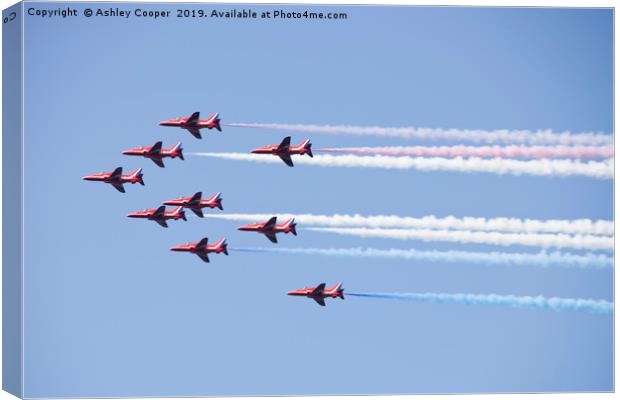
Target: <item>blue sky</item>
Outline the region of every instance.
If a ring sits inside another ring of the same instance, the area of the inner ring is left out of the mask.
[[[227,212],[256,213],[275,211],[323,214],[341,213],[535,218],[540,219],[612,219],[612,182],[581,178],[543,178],[433,172],[345,169],[246,163],[188,156],[185,161],[169,160],[161,170],[149,161],[122,155],[120,151],[162,140],[167,147],[181,139],[186,152],[245,151],[281,140],[285,132],[228,128],[222,133],[208,132],[200,142],[181,130],[157,126],[159,121],[200,111],[205,115],[219,110],[224,122],[265,122],[437,127],[471,129],[545,129],[612,133],[612,10],[381,7],[333,7],[350,15],[346,21],[302,21],[76,18],[66,20],[25,17],[25,396],[139,396],[555,391],[612,391],[612,316],[497,307],[386,301],[358,298],[336,299],[321,309],[313,301],[285,296],[288,290],[324,282],[343,281],[345,289],[357,292],[451,292],[557,296],[613,300],[612,271],[449,264],[245,253],[214,256],[208,265],[193,256],[170,252],[168,247],[207,236],[213,241],[226,235],[232,247],[270,246],[264,236],[236,231],[236,222],[191,218],[162,230],[156,223],[125,218],[129,212],[158,206],[162,201],[201,190],[207,195],[221,190]],[[490,246],[363,239],[301,230],[299,237],[281,236],[280,246],[499,250]],[[85,175],[119,167],[144,167],[145,187],[129,186],[124,196],[109,186],[80,180]],[[312,135],[316,147],[404,145],[415,142],[384,138]],[[251,6],[256,9],[327,9],[331,7]],[[161,5],[139,7],[176,10],[180,5]],[[505,251],[537,251],[513,245]],[[135,8],[127,4],[99,5],[105,7]]]

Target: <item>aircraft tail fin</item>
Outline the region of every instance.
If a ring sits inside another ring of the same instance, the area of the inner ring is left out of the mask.
[[[293,235],[297,236],[296,227],[296,223],[294,218],[292,218],[287,221],[286,225],[290,230],[291,233],[293,233]]]
[[[143,176],[142,172],[142,168],[139,168],[135,170],[130,174],[130,178],[136,178],[138,183],[139,183],[144,186]]]
[[[221,192],[219,192],[215,194],[213,198],[215,205],[215,206],[221,210],[223,210],[222,203]]]
[[[336,285],[335,289],[338,296],[339,297],[344,300],[344,290],[342,287],[342,283],[340,282]]]
[[[312,149],[312,144],[309,139],[306,139],[302,144],[303,149],[304,149],[306,154],[308,154],[312,159],[313,157]]]
[[[208,117],[207,122],[209,124],[213,124],[208,126],[210,128],[208,129],[214,128],[221,132],[222,130],[220,124],[219,112],[216,112]]]
[[[182,220],[187,221],[185,214],[185,211],[183,211],[183,207],[182,206],[178,206],[177,208],[173,210],[173,215],[179,215]]]
[[[181,142],[176,143],[171,150],[173,151],[171,152],[176,152],[178,156],[181,160],[184,160],[184,158],[182,144]]]
[[[220,245],[221,248],[223,253],[228,256],[229,255],[227,247],[228,245],[225,237],[221,242]]]
[[[137,177],[137,176],[141,175],[142,168],[137,168],[137,169],[133,171],[130,175],[131,178]]]

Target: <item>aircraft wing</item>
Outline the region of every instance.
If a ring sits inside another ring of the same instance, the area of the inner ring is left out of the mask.
[[[311,294],[314,295],[318,295],[323,294],[326,285],[324,284],[326,283],[322,283],[316,287]]]
[[[190,208],[198,217],[203,218],[204,216],[204,215],[201,208]]]
[[[275,216],[271,218],[263,225],[263,229],[270,230],[274,228],[276,224],[277,221],[277,217]]]
[[[157,165],[162,168],[166,167],[165,166],[162,159],[158,158],[151,158],[152,161]]]
[[[276,234],[270,232],[266,232],[265,235],[270,241],[274,243],[278,243],[277,239]]]
[[[116,180],[121,178],[122,174],[122,167],[117,167],[112,173],[109,178],[111,180]]]
[[[278,147],[276,151],[279,152],[288,152],[290,147],[291,138],[292,137],[288,136],[284,138]]]
[[[163,219],[165,212],[165,206],[159,206],[155,212],[154,211],[153,217],[158,218],[159,218]]]
[[[208,244],[208,238],[206,237],[202,239],[196,244],[196,249],[204,247],[206,248]]]
[[[324,299],[320,297],[314,297],[316,298],[312,298],[321,306],[325,306],[326,305]]]
[[[192,135],[198,139],[201,139],[202,137],[200,132],[199,129],[193,128],[187,130],[192,134]]]
[[[166,221],[162,219],[155,219],[156,222],[162,226],[162,227],[167,228],[168,226]]]
[[[200,113],[198,112],[194,112],[187,120],[185,123],[187,125],[193,125],[197,123],[199,119],[200,115]]]
[[[112,183],[113,186],[120,192],[125,193],[125,190],[123,184],[119,183]]]
[[[203,254],[198,253],[197,255],[201,258],[204,262],[209,263],[210,261],[207,253]]]
[[[202,192],[197,192],[190,198],[189,202],[190,204],[195,203],[199,203],[201,200],[202,196]]]
[[[159,141],[155,143],[148,152],[148,154],[152,155],[155,154],[159,154],[162,148],[162,143],[163,142]]]
[[[282,153],[277,155],[282,159],[282,161],[290,167],[294,167],[294,165],[290,156],[290,154],[286,153]]]

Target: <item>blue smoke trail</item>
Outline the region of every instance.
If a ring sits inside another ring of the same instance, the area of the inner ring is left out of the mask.
[[[607,255],[601,254],[587,253],[582,255],[558,252],[520,253],[494,252],[441,251],[433,250],[426,251],[413,249],[338,248],[274,248],[258,247],[256,248],[236,248],[231,250],[257,253],[261,252],[332,256],[355,257],[361,257],[414,260],[433,262],[467,262],[491,265],[502,265],[511,266],[534,265],[545,267],[557,266],[562,267],[591,268],[611,268],[613,264],[613,258]]]
[[[471,305],[498,305],[516,307],[545,309],[558,311],[562,310],[571,311],[581,311],[594,313],[607,314],[613,312],[613,303],[603,300],[560,298],[555,297],[547,298],[540,296],[525,296],[521,297],[512,295],[482,294],[457,294],[435,293],[396,293],[392,294],[382,293],[347,293],[346,296],[352,296],[383,299],[401,300],[427,302],[440,303],[453,303]]]

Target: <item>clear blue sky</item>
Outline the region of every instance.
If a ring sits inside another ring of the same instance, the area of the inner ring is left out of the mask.
[[[25,396],[140,396],[551,391],[612,391],[612,316],[486,306],[426,304],[353,298],[335,299],[322,309],[309,300],[285,296],[287,290],[324,282],[343,281],[345,289],[358,292],[463,292],[613,299],[612,270],[520,268],[244,253],[215,256],[205,265],[197,257],[170,252],[168,247],[207,236],[213,241],[226,235],[232,247],[271,245],[263,236],[237,231],[235,222],[192,219],[162,228],[151,222],[125,218],[126,214],[178,196],[222,191],[225,211],[259,213],[274,210],[322,214],[341,213],[535,218],[539,219],[612,218],[612,182],[580,178],[502,177],[489,174],[343,169],[247,163],[195,157],[166,161],[167,167],[159,170],[151,161],[123,156],[122,150],[163,140],[166,147],[182,139],[186,151],[245,151],[281,140],[285,132],[228,128],[222,133],[209,132],[201,142],[181,130],[157,126],[159,121],[200,111],[204,114],[220,111],[224,122],[268,122],[496,129],[541,129],[612,132],[612,10],[373,7],[333,7],[350,15],[347,21],[333,22],[107,18],[44,19],[26,16],[25,25],[25,269]],[[489,246],[373,240],[304,231],[297,237],[281,237],[281,246],[498,250]],[[129,186],[123,195],[106,185],[80,180],[85,175],[119,167],[143,167],[146,187]],[[317,135],[311,137],[316,147],[406,145],[404,140]],[[180,5],[139,5],[143,8],[175,10]],[[306,9],[292,6],[252,7],[256,9]],[[505,251],[538,251],[513,245]],[[110,7],[135,8],[117,2]]]

